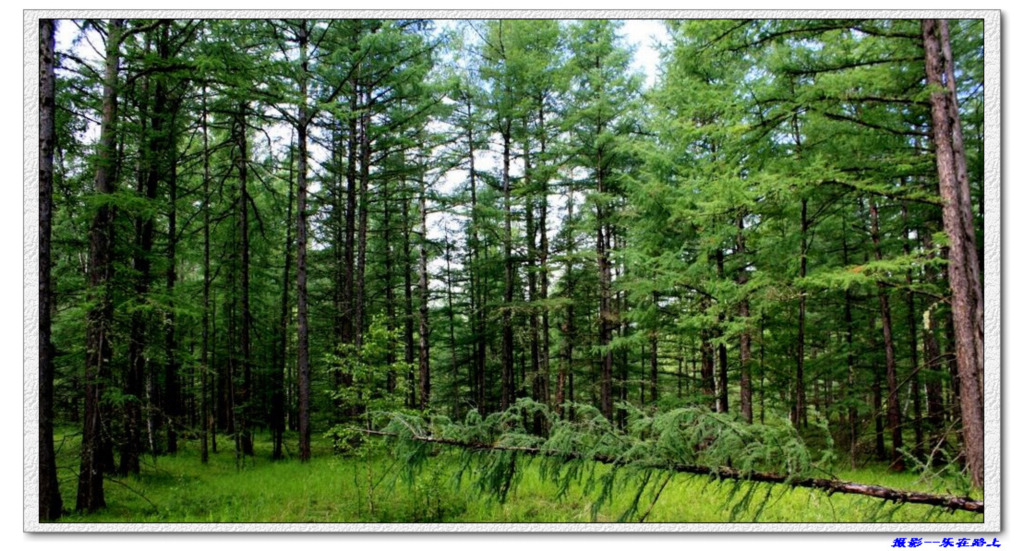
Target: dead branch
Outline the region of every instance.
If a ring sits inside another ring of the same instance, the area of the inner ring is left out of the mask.
[[[702,475],[720,479],[729,479],[778,484],[815,489],[826,492],[830,495],[836,493],[860,495],[887,500],[897,503],[912,503],[944,507],[951,511],[962,510],[982,514],[984,510],[984,502],[963,497],[902,490],[833,479],[802,477],[794,477],[770,472],[744,471],[728,467],[711,467],[696,465],[667,464],[663,465],[648,465],[648,467],[682,473]],[[407,438],[421,442],[459,447],[475,451],[495,451],[519,453],[536,456],[558,457],[568,460],[591,460],[606,464],[621,464],[620,460],[612,457],[600,455],[586,456],[579,452],[568,452],[531,447],[515,446],[503,446],[418,435],[414,433]],[[362,429],[358,430],[368,435],[402,438],[400,434]]]

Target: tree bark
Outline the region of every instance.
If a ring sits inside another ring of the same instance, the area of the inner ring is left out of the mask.
[[[140,456],[143,450],[142,431],[142,410],[145,397],[145,377],[147,361],[145,351],[149,317],[142,306],[151,285],[151,257],[154,240],[154,222],[151,214],[138,214],[135,220],[135,250],[133,256],[135,307],[132,312],[124,390],[127,397],[124,406],[124,434],[120,454],[119,474],[124,475],[140,473]],[[154,94],[152,112],[148,112],[144,102],[149,102],[148,91],[149,87],[148,80],[142,82],[142,98],[140,110],[140,138],[145,144],[140,150],[137,183],[137,195],[151,205],[156,199],[160,169],[158,158],[164,146],[159,136],[162,130],[165,99],[162,89]],[[151,39],[147,37],[145,51],[149,52]],[[157,87],[161,89],[164,83],[158,82]]]
[[[944,416],[942,384],[942,362],[937,334],[937,323],[932,309],[926,309],[923,315],[923,350],[926,373],[925,384],[926,402],[929,457],[934,461],[941,459],[936,455],[940,441]],[[939,270],[925,266],[925,280],[931,283],[937,280]],[[923,232],[921,236],[923,249],[932,250],[932,240],[928,232]]]
[[[405,362],[408,367],[408,382],[409,388],[407,406],[413,409],[417,409],[417,390],[414,357],[416,353],[414,339],[414,318],[412,294],[412,272],[413,260],[411,250],[411,235],[413,231],[409,213],[409,209],[411,200],[410,193],[406,192],[402,200],[403,241],[404,273],[403,281],[404,303],[404,334]]]
[[[271,405],[272,459],[283,459],[283,436],[285,428],[285,379],[286,365],[288,361],[287,352],[287,335],[290,316],[289,288],[290,284],[292,255],[291,256],[292,240],[291,225],[287,225],[284,248],[285,260],[282,277],[282,292],[279,327],[280,331],[280,338],[278,346],[278,365],[274,372],[272,387]],[[288,190],[287,201],[286,221],[291,220],[293,207],[293,186],[294,142],[289,148]]]
[[[200,442],[201,463],[207,464],[209,456],[209,432],[213,422],[210,414],[208,381],[211,366],[210,359],[210,292],[211,288],[210,253],[211,196],[209,187],[210,179],[210,166],[207,97],[206,87],[203,85],[201,99],[202,104],[201,125],[203,140],[203,292],[201,362],[201,434]]]
[[[542,376],[540,366],[541,359],[540,342],[540,320],[538,314],[537,297],[538,287],[536,266],[537,256],[536,236],[537,232],[537,227],[534,216],[533,175],[532,159],[530,153],[531,145],[529,140],[524,140],[523,147],[524,171],[524,185],[527,191],[526,196],[525,216],[527,247],[526,266],[529,321],[529,351],[530,365],[528,379],[532,380],[530,387],[532,399],[539,403],[544,403]],[[534,429],[539,434],[541,420],[538,415]]]
[[[89,235],[89,296],[92,306],[87,314],[86,325],[87,336],[84,398],[85,406],[76,510],[90,512],[105,507],[101,454],[102,440],[101,398],[104,380],[108,377],[111,354],[111,332],[113,319],[113,303],[109,286],[113,273],[112,253],[114,233],[114,207],[104,202],[99,206],[91,224]],[[94,188],[97,195],[105,199],[114,193],[114,174],[117,164],[116,153],[117,87],[121,37],[124,26],[124,20],[116,19],[108,23],[100,137],[97,150]]]
[[[744,228],[744,214],[742,210],[737,216],[736,254],[740,264],[737,269],[736,281],[743,295],[739,301],[737,309],[738,316],[743,324],[739,337],[740,371],[740,390],[741,416],[749,423],[753,423],[751,373],[750,365],[751,357],[751,339],[749,325],[750,310],[745,288],[748,280]]]
[[[547,303],[549,292],[548,255],[550,246],[547,233],[548,223],[548,189],[547,172],[540,176],[540,197],[541,201],[539,216],[540,249],[539,253],[540,275],[540,291],[539,298],[544,304],[541,317],[540,376],[540,394],[542,403],[550,403],[550,315]],[[540,156],[539,165],[547,160],[547,137],[545,125],[544,97],[539,99],[539,114]]]
[[[426,410],[430,405],[431,382],[429,355],[429,284],[427,268],[427,206],[426,197],[427,189],[425,180],[421,180],[421,187],[419,197],[420,221],[419,274],[419,295],[420,300],[418,317],[419,327],[419,409]],[[421,174],[421,179],[425,177]]]
[[[454,419],[460,419],[460,395],[461,387],[459,379],[459,372],[458,353],[455,332],[455,316],[453,294],[453,273],[451,265],[452,255],[451,243],[446,227],[445,240],[445,251],[444,255],[446,266],[446,292],[448,311],[449,344],[452,375],[452,415]]]
[[[477,187],[475,155],[474,129],[472,115],[472,98],[468,92],[465,96],[467,108],[466,116],[470,189],[470,240],[468,249],[472,308],[473,366],[475,391],[474,398],[480,415],[486,415],[487,409],[486,401],[487,397],[486,357],[487,349],[485,306],[486,298],[486,291],[481,284],[479,256],[479,249],[482,245],[479,234],[479,217],[477,201]]]
[[[611,284],[611,270],[608,257],[606,217],[603,205],[605,191],[602,152],[599,147],[597,154],[597,163],[596,172],[598,200],[596,208],[597,240],[597,264],[599,279],[598,345],[603,349],[601,353],[600,386],[600,403],[601,411],[608,419],[612,419],[612,354],[609,347],[611,341],[612,321],[610,290]]]
[[[248,106],[243,102],[239,106],[236,118],[237,163],[240,190],[238,206],[240,217],[241,296],[242,326],[240,336],[242,355],[243,380],[239,395],[241,406],[238,431],[241,454],[249,456],[253,455],[253,439],[251,426],[253,422],[254,412],[252,401],[253,392],[251,333],[252,335],[252,316],[250,302],[250,250],[249,227],[248,150],[246,112]]]
[[[309,120],[307,112],[307,86],[308,73],[306,21],[302,21],[299,25],[296,38],[298,43],[300,60],[298,121],[297,130],[298,147],[297,172],[297,219],[296,242],[297,316],[298,337],[297,346],[298,396],[299,408],[299,453],[300,461],[305,462],[311,459],[310,396],[310,373],[309,358],[307,272],[307,181],[307,125]]]
[[[973,486],[981,488],[984,482],[984,430],[983,401],[984,323],[979,261],[977,254],[969,187],[957,99],[947,21],[923,20],[922,25],[925,59],[926,82],[932,91],[930,97],[933,136],[940,191],[943,205],[943,228],[950,241],[948,271],[952,296],[952,310],[956,349],[957,370],[959,379],[964,448]]]
[[[659,378],[659,357],[658,350],[659,340],[657,331],[652,331],[649,338],[650,350],[650,400],[652,404],[657,404],[659,397],[659,390],[658,386]],[[655,294],[655,305],[657,298]]]
[[[391,206],[392,202],[387,179],[382,182],[381,200],[383,204],[383,225],[384,269],[385,321],[386,327],[389,333],[395,330],[396,311],[394,289],[394,268],[393,249],[391,243]],[[386,386],[387,394],[393,394],[396,388],[397,380],[396,373],[392,368],[397,360],[393,340],[389,338],[386,347],[385,361],[388,367]]]
[[[506,410],[510,405],[514,396],[514,367],[512,317],[511,311],[514,293],[514,264],[512,256],[512,242],[510,162],[510,146],[511,122],[506,122],[502,135],[503,142],[502,157],[503,161],[502,176],[502,188],[504,196],[504,302],[502,310],[502,345],[501,410]]]
[[[857,396],[856,374],[853,343],[852,292],[847,288],[844,292],[844,314],[847,374],[847,394],[851,396]],[[855,404],[851,403],[848,408],[849,440],[850,438],[849,448],[851,469],[855,469],[857,465],[857,446],[859,425],[858,410]],[[849,265],[849,253],[846,230],[846,221],[844,217],[843,224],[842,244],[843,266]]]
[[[566,387],[571,384],[573,368],[573,359],[576,334],[575,323],[575,305],[574,301],[575,277],[573,273],[574,235],[573,231],[574,223],[573,218],[574,210],[573,185],[569,182],[566,200],[566,217],[564,225],[566,233],[565,294],[569,300],[565,310],[565,321],[562,327],[564,358],[560,363],[556,386],[555,409],[560,418],[564,415],[563,410],[566,397]],[[570,389],[569,400],[573,401],[573,394]]]
[[[341,341],[346,344],[353,344],[353,328],[355,261],[355,243],[358,189],[357,173],[358,155],[358,123],[356,115],[359,107],[358,97],[358,84],[353,76],[352,89],[348,105],[350,112],[347,123],[346,197],[344,239],[344,265],[342,283],[342,307],[343,311],[341,331]]]
[[[805,365],[805,342],[806,310],[807,296],[806,291],[801,289],[799,299],[795,384],[795,400],[792,421],[795,427],[806,426],[806,398],[804,369]],[[802,198],[801,203],[801,239],[800,262],[800,279],[803,280],[807,275],[807,262],[809,222],[807,216],[807,198]],[[799,149],[799,133],[797,129],[797,140]]]
[[[719,387],[719,412],[726,413],[729,411],[728,375],[728,357],[726,348],[724,342],[720,342],[718,349]],[[719,279],[725,280],[724,261],[724,252],[719,248],[715,253],[715,257]],[[718,319],[720,327],[717,331],[719,336],[723,335],[726,321],[726,314],[723,310],[719,315]]]
[[[702,390],[705,395],[711,404],[711,409],[717,411],[715,400],[714,352],[710,339],[709,331],[705,329],[701,331],[701,346],[700,344],[701,366]]]
[[[358,229],[355,274],[352,283],[355,303],[353,316],[354,342],[358,355],[363,343],[363,333],[365,325],[366,292],[365,287],[365,275],[367,250],[369,186],[371,157],[371,143],[369,135],[371,98],[370,91],[364,88],[359,91],[362,95],[362,109],[359,119],[359,144],[360,150],[358,204]]]
[[[55,303],[51,274],[51,238],[54,170],[53,163],[56,140],[55,129],[55,77],[54,68],[55,22],[50,19],[40,19],[39,24],[39,247],[38,317],[39,329],[38,353],[39,357],[39,459],[38,488],[39,521],[57,520],[61,515],[63,504],[59,490],[55,455],[53,427],[54,385],[54,349],[51,339],[52,313]]]
[[[903,445],[902,436],[902,421],[899,406],[894,341],[892,331],[892,323],[887,291],[882,281],[877,282],[886,363],[887,400],[886,398],[888,427],[892,436],[892,453],[890,465],[891,470],[899,472],[905,469],[904,459],[902,449]],[[881,261],[883,257],[880,245],[880,235],[877,204],[872,199],[869,206],[871,223],[871,236],[874,247],[874,253],[876,260]]]
[[[167,419],[167,452],[173,454],[177,452],[177,433],[181,418],[181,398],[179,372],[176,307],[174,297],[177,274],[176,270],[177,226],[177,166],[176,152],[177,144],[173,136],[173,115],[168,114],[164,154],[167,162],[165,166],[169,196],[167,262],[165,281],[168,304],[164,314],[165,340],[165,352],[164,373],[165,395],[164,408]],[[162,39],[159,47],[162,58],[168,59],[170,46],[168,37],[169,21],[165,20]]]
[[[918,351],[916,303],[913,288],[913,272],[908,269],[906,273],[907,292],[905,297],[907,308],[907,322],[909,334],[909,349],[911,364],[911,397],[913,412],[913,427],[915,439],[914,455],[920,457],[924,449],[924,435],[921,414],[921,399]],[[904,253],[907,257],[911,254],[910,237],[910,232],[907,207],[905,202],[902,206],[902,216],[904,224],[903,247]]]

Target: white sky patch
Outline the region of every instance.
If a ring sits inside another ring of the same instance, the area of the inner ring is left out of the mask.
[[[662,20],[625,20],[622,30],[626,42],[635,48],[631,67],[645,76],[645,88],[651,88],[656,82],[659,76],[660,57],[657,48],[658,44],[667,44],[670,36]]]

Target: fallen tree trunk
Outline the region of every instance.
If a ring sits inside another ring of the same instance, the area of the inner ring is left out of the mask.
[[[860,495],[887,500],[897,503],[912,503],[944,507],[951,511],[962,510],[980,514],[984,512],[984,502],[962,497],[903,490],[831,479],[788,476],[771,472],[743,471],[728,467],[711,467],[696,465],[668,464],[653,464],[645,467],[676,472],[710,476],[721,479],[730,479],[778,484],[816,489],[832,494],[836,493]],[[412,439],[420,442],[458,447],[478,451],[494,451],[518,453],[537,456],[558,457],[567,460],[591,460],[606,464],[621,464],[619,460],[613,457],[598,455],[588,456],[581,453],[520,446],[502,446],[479,442],[469,442],[414,434],[407,436],[395,433],[362,429],[359,431],[369,435]]]

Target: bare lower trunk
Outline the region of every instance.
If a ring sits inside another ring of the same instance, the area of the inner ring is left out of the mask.
[[[445,242],[446,284],[446,291],[448,311],[449,341],[450,356],[452,375],[452,410],[453,418],[460,419],[460,397],[461,387],[459,369],[458,352],[455,334],[455,317],[453,293],[453,274],[451,265],[452,253],[450,240],[446,230]]]
[[[597,237],[597,264],[599,280],[598,345],[602,348],[600,362],[600,405],[602,413],[610,420],[612,415],[612,370],[613,358],[609,346],[611,341],[612,327],[611,299],[610,295],[611,279],[611,271],[607,247],[608,230],[605,225],[605,218],[604,209],[599,203],[596,209]],[[598,193],[604,193],[603,185],[602,172],[598,168]]]
[[[905,297],[907,306],[907,323],[909,331],[911,370],[911,398],[913,410],[913,427],[915,438],[914,455],[918,457],[922,456],[925,444],[922,420],[920,379],[918,361],[917,320],[915,298],[914,292],[910,290],[914,284],[912,270],[907,270],[906,279],[908,290]],[[902,216],[904,223],[903,248],[905,255],[909,256],[911,252],[910,239],[910,231],[906,203],[902,208]]]
[[[209,458],[209,434],[212,423],[209,405],[209,394],[208,383],[210,371],[210,291],[211,284],[210,261],[210,217],[211,211],[210,202],[211,198],[209,186],[210,180],[209,137],[207,122],[206,86],[202,90],[202,106],[201,123],[203,139],[203,301],[202,324],[201,363],[201,397],[200,401],[201,413],[200,427],[201,463],[206,464]]]
[[[427,269],[427,218],[426,185],[424,181],[421,185],[419,204],[421,221],[420,229],[419,266],[419,292],[420,296],[419,313],[419,404],[421,409],[427,409],[430,403],[431,383],[429,356],[429,283]]]
[[[54,62],[55,26],[52,19],[40,19],[39,24],[39,257],[38,319],[39,325],[39,439],[39,521],[55,520],[61,516],[63,504],[58,485],[53,433],[54,351],[51,339],[51,329],[53,302],[53,293],[51,275],[51,237],[52,215],[53,165],[55,142],[55,85]]]
[[[102,385],[108,374],[111,351],[110,341],[113,318],[113,306],[109,284],[113,274],[112,254],[114,227],[114,208],[105,204],[98,208],[90,227],[89,236],[90,247],[89,294],[92,306],[86,316],[86,359],[84,393],[85,410],[76,509],[89,512],[105,507],[101,451],[102,428],[101,407]],[[113,193],[114,171],[117,163],[115,148],[115,127],[117,115],[117,81],[121,35],[124,25],[124,20],[113,20],[108,24],[100,138],[98,145],[94,185],[96,195],[107,196]]]
[[[749,423],[753,423],[751,375],[750,365],[751,357],[751,339],[749,325],[750,310],[748,299],[744,296],[740,299],[737,309],[737,314],[744,325],[739,336],[740,372],[740,389],[741,415]],[[736,254],[739,259],[739,265],[736,277],[737,285],[741,287],[741,294],[748,280],[744,228],[744,212],[741,211],[737,216]]]
[[[548,257],[549,253],[549,242],[547,234],[548,222],[548,191],[547,176],[542,176],[540,192],[541,198],[539,217],[540,249],[539,253],[540,275],[540,289],[539,300],[546,303],[549,293]],[[540,367],[540,395],[543,403],[550,403],[550,318],[549,307],[545,304],[542,310],[541,320]],[[541,164],[546,158],[546,146],[547,136],[544,124],[544,103],[541,97],[539,115]]]
[[[957,370],[960,383],[960,405],[962,417],[964,447],[973,486],[982,487],[984,479],[984,430],[982,384],[984,354],[983,331],[984,324],[980,277],[980,265],[977,254],[969,189],[956,94],[953,63],[949,41],[948,24],[945,20],[923,20],[922,25],[927,83],[932,90],[930,98],[940,195],[943,203],[943,228],[950,242],[948,270],[952,297],[952,310],[956,347]]]
[[[716,411],[715,396],[714,357],[714,350],[710,341],[710,336],[707,330],[701,330],[701,347],[700,345],[702,391],[712,405],[712,409]]]
[[[404,232],[403,249],[403,263],[405,267],[403,277],[404,309],[404,339],[405,363],[408,367],[408,393],[407,406],[411,408],[417,408],[417,397],[416,372],[414,358],[416,353],[414,339],[414,316],[412,294],[412,259],[411,246],[412,224],[409,213],[411,199],[408,193],[402,200],[402,216]]]
[[[797,427],[806,426],[806,396],[804,376],[805,356],[805,347],[806,305],[807,299],[806,292],[801,290],[799,300],[795,384],[795,397],[792,415],[792,422]],[[807,199],[802,199],[801,206],[801,240],[800,263],[800,279],[806,278],[807,273],[808,233],[809,225],[807,215]]]
[[[238,154],[237,162],[240,186],[239,203],[240,222],[241,294],[242,325],[240,336],[242,355],[243,380],[239,399],[241,403],[241,414],[239,418],[239,440],[242,454],[249,456],[253,455],[253,439],[251,426],[253,422],[254,410],[252,402],[254,393],[253,387],[251,338],[252,332],[252,317],[250,303],[250,258],[248,172],[248,152],[246,115],[247,105],[243,103],[239,107],[236,135]]]
[[[283,269],[281,306],[279,322],[280,338],[278,346],[278,364],[275,369],[272,379],[271,414],[272,448],[272,459],[283,459],[283,436],[286,424],[285,383],[287,367],[287,334],[290,317],[289,286],[290,282],[292,238],[291,225],[289,224],[286,229],[285,249],[285,264]],[[290,147],[288,188],[286,220],[291,220],[293,207],[293,162],[292,147]]]
[[[142,437],[142,415],[146,392],[145,379],[147,360],[145,354],[148,320],[147,310],[139,307],[133,309],[129,334],[127,366],[125,374],[124,394],[128,397],[124,405],[124,434],[120,452],[119,474],[123,475],[140,473],[140,456],[144,448]],[[162,126],[162,93],[156,93],[151,114],[143,107],[140,111],[140,129],[145,141],[145,147],[140,153],[137,181],[137,195],[151,203],[156,199],[157,187],[160,168],[157,162],[162,146],[157,138]],[[137,301],[145,302],[151,282],[151,257],[154,240],[154,226],[152,214],[137,214],[135,221],[135,248],[132,261],[135,281],[133,290]],[[143,95],[148,93],[148,82],[143,81],[142,86]],[[146,48],[147,53],[151,44],[147,37]]]
[[[502,346],[501,409],[506,410],[510,405],[514,396],[513,337],[511,307],[513,299],[514,285],[514,267],[512,255],[511,207],[510,160],[510,130],[506,129],[504,133],[502,184],[504,195],[504,306],[502,310]]]
[[[890,469],[894,471],[902,471],[905,467],[903,454],[902,427],[901,413],[899,407],[894,344],[891,316],[887,292],[881,280],[878,284],[878,293],[883,334],[883,344],[885,349],[887,394],[886,402],[888,427],[892,436],[892,453]],[[880,233],[877,207],[873,199],[870,203],[871,235],[874,246],[876,260],[881,261]]]
[[[300,461],[309,461],[311,457],[310,400],[310,381],[307,288],[307,183],[307,145],[306,140],[308,117],[306,104],[308,63],[306,56],[306,21],[300,23],[297,39],[300,51],[300,60],[302,73],[300,77],[300,100],[298,114],[297,136],[298,140],[297,181],[296,275],[297,281],[297,326],[298,330],[297,357],[299,415],[299,453]]]
[[[176,144],[173,139],[169,139],[164,153],[170,155],[166,165],[168,174],[167,181],[169,193],[167,267],[165,275],[166,292],[168,299],[168,307],[164,314],[165,342],[164,382],[165,386],[165,395],[164,408],[167,419],[167,453],[177,453],[177,433],[181,419],[181,407],[179,363],[177,352],[177,320],[174,297],[176,281],[177,213],[176,205],[177,199],[176,162],[175,154]],[[164,28],[165,37],[160,49],[169,48]],[[173,135],[173,127],[167,130]]]

